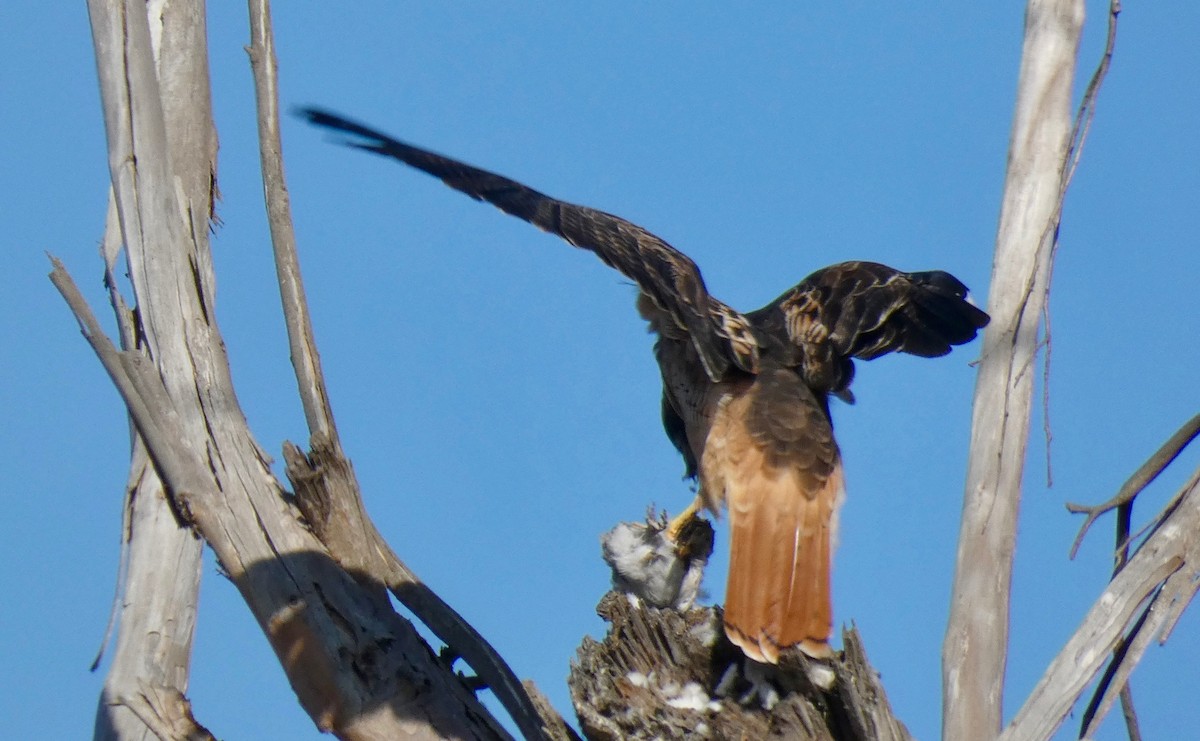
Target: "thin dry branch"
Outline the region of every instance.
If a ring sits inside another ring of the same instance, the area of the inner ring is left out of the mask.
[[[1068,512],[1087,515],[1072,545],[1069,555],[1071,559],[1075,557],[1083,539],[1093,523],[1103,514],[1129,503],[1165,469],[1200,432],[1200,413],[1189,420],[1123,484],[1115,496],[1099,505],[1066,504]]]
[[[1090,737],[1089,729],[1093,728],[1102,702],[1108,695],[1125,663],[1131,646],[1128,637],[1121,637],[1112,653],[1112,657],[1097,683],[1097,687],[1084,711],[1080,725],[1080,740]],[[1143,609],[1129,631],[1129,635],[1137,635],[1141,632],[1149,613],[1151,601]],[[1132,709],[1132,696],[1129,690],[1128,680],[1124,677],[1125,681],[1121,683],[1120,694],[1123,705],[1127,709],[1126,718]]]
[[[285,443],[284,454],[287,473],[296,494],[297,503],[319,539],[328,546],[331,554],[347,571],[363,581],[385,587],[458,656],[466,662],[503,705],[527,739],[555,738],[554,729],[566,724],[548,705],[539,708],[502,658],[482,636],[448,604],[418,578],[397,556],[378,531],[364,510],[352,465],[337,448],[314,433],[307,454],[291,443]]]
[[[1059,198],[1059,210],[1061,210],[1067,187],[1073,179],[1083,152],[1083,147],[1095,116],[1099,92],[1111,65],[1115,48],[1119,15],[1122,10],[1120,0],[1110,0],[1107,22],[1106,44],[1100,60],[1086,88],[1077,111],[1071,137],[1071,143],[1068,154],[1068,164]]]
[[[1113,577],[1128,563],[1130,552],[1130,540],[1132,513],[1132,501],[1118,507],[1116,527],[1116,562],[1113,569]],[[1085,729],[1089,726],[1097,708],[1114,675],[1114,669],[1120,665],[1127,652],[1128,642],[1123,639],[1113,653],[1113,658],[1109,663],[1085,714],[1081,727]],[[1127,731],[1130,741],[1141,741],[1141,735],[1135,708],[1131,685],[1126,681],[1120,690],[1120,699]],[[1139,629],[1136,624],[1134,629],[1135,633]]]
[[[1171,630],[1199,587],[1200,567],[1196,564],[1200,555],[1200,545],[1193,543],[1184,557],[1186,562],[1180,569],[1169,577],[1147,605],[1141,619],[1133,625],[1121,639],[1105,673],[1105,681],[1099,683],[1081,724],[1081,738],[1093,735],[1119,696],[1125,705],[1123,694],[1133,671],[1153,641],[1165,642]],[[1200,468],[1192,479],[1164,509],[1164,513],[1157,518],[1160,531],[1182,504],[1184,496],[1197,496],[1196,491],[1200,484]],[[1130,715],[1131,707],[1125,706],[1126,715]],[[1185,529],[1182,537],[1187,538],[1189,534]],[[1191,536],[1194,540],[1196,530],[1191,530]]]
[[[91,672],[97,670],[121,618],[124,589],[129,567],[129,559],[131,528],[134,481],[141,478],[134,475],[134,471],[144,468],[137,461],[140,446],[142,463],[147,462],[144,449],[131,422],[130,435],[132,455],[130,482],[122,504],[122,525],[117,577],[114,586],[114,594],[109,616],[99,650],[90,667]],[[101,253],[104,263],[104,284],[109,293],[111,306],[116,318],[121,347],[128,350],[134,347],[136,330],[133,319],[117,286],[115,271],[121,248],[121,237],[115,198],[110,187],[104,236],[101,245]]]
[[[309,432],[329,440],[340,450],[340,444],[317,349],[296,249],[296,241],[284,171],[280,127],[277,66],[268,0],[249,0],[251,43],[247,50],[250,57],[255,87],[260,155],[266,208],[279,287],[293,366]]]
[[[321,366],[304,291],[284,173],[279,114],[277,66],[268,0],[249,0],[251,39],[249,51],[255,84],[262,173],[278,281],[296,379],[310,433],[310,452],[306,455],[290,444],[284,445],[288,473],[304,515],[333,558],[360,581],[387,587],[408,609],[469,664],[500,701],[523,734],[530,739],[544,738],[548,728],[564,724],[557,714],[544,719],[511,669],[478,632],[409,570],[380,535],[366,511],[353,469],[341,448]]]
[[[104,333],[86,301],[58,258],[50,256],[53,269],[49,276],[79,323],[83,335],[92,347],[125,402],[131,418],[141,437],[162,443],[151,448],[156,468],[172,481],[176,494],[186,501],[188,493],[211,487],[202,467],[196,466],[192,455],[178,444],[184,437],[180,431],[173,429],[169,421],[178,416],[153,366],[141,355],[117,349]],[[164,410],[170,410],[163,419]]]
[[[1051,663],[1027,701],[1000,738],[1005,741],[1049,739],[1113,651],[1123,643],[1127,646],[1085,732],[1089,735],[1102,720],[1152,640],[1164,641],[1200,585],[1200,539],[1194,536],[1200,529],[1200,470],[1196,471],[1167,507],[1168,513],[1106,588],[1069,641]]]
[[[1043,302],[1043,383],[1042,396],[1043,430],[1046,444],[1047,486],[1052,486],[1051,450],[1052,432],[1050,410],[1050,389],[1052,342],[1050,295],[1054,265],[1053,257],[1059,246],[1057,230],[1067,190],[1081,159],[1084,144],[1094,119],[1099,91],[1111,65],[1115,46],[1118,16],[1121,10],[1120,0],[1111,0],[1108,18],[1108,28],[1105,48],[1100,61],[1089,82],[1076,113],[1067,157],[1068,165],[1061,183],[1056,215],[1054,219],[1055,231]]]
[[[1143,741],[1133,699],[1131,687],[1127,684],[1121,691],[1121,699],[1123,715],[1125,722],[1128,736],[1130,741]]]

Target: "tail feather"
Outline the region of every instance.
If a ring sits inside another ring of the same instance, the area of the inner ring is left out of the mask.
[[[816,491],[805,491],[796,472],[768,467],[763,460],[755,460],[757,451],[749,450],[740,458],[737,473],[725,482],[731,532],[731,555],[724,618],[727,635],[749,658],[766,663],[778,663],[780,650],[796,645],[808,655],[823,659],[833,655],[828,643],[832,625],[830,578],[834,515],[842,496],[842,479],[840,467]]]

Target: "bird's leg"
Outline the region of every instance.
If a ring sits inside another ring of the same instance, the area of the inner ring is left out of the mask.
[[[702,492],[699,492],[691,504],[682,512],[670,521],[665,532],[667,538],[675,542],[679,542],[681,535],[688,524],[693,520],[697,518],[699,512],[707,506],[706,500]]]

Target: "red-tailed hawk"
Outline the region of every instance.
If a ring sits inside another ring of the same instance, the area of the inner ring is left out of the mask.
[[[939,271],[904,273],[874,262],[846,262],[817,271],[761,309],[743,315],[709,294],[696,264],[660,238],[618,216],[554,199],[513,180],[395,140],[373,129],[318,109],[301,112],[312,123],[361,137],[348,145],[396,159],[439,178],[451,187],[588,250],[639,285],[638,309],[657,335],[655,351],[663,379],[662,415],[666,433],[685,459],[688,475],[699,479],[698,497],[685,516],[704,506],[716,513],[723,503],[729,511],[731,551],[724,615],[726,634],[750,659],[777,664],[780,651],[793,646],[818,659],[831,656],[830,568],[843,487],[842,463],[829,416],[829,395],[848,398],[856,358],[868,360],[893,351],[934,358],[974,338],[990,317],[967,301],[967,288],[950,274]]]

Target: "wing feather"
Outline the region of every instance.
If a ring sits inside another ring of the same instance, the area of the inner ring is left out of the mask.
[[[837,264],[815,272],[767,306],[746,316],[765,334],[788,339],[792,355],[784,360],[798,369],[812,388],[829,392],[844,391],[853,376],[852,358],[869,360],[891,352],[902,352],[928,358],[947,354],[952,347],[971,341],[989,321],[988,315],[968,301],[966,286],[948,273],[940,271],[905,273],[877,263],[855,261]]]
[[[346,142],[350,146],[389,157],[441,179],[448,186],[560,237],[572,245],[594,252],[601,260],[637,283],[640,289],[682,329],[687,332],[709,377],[715,381],[722,379],[732,365],[749,372],[757,372],[758,350],[749,322],[742,315],[709,295],[698,267],[691,259],[649,231],[620,217],[591,208],[561,201],[503,176],[400,141],[367,126],[319,109],[307,108],[300,112],[310,123],[361,137],[366,141]]]

